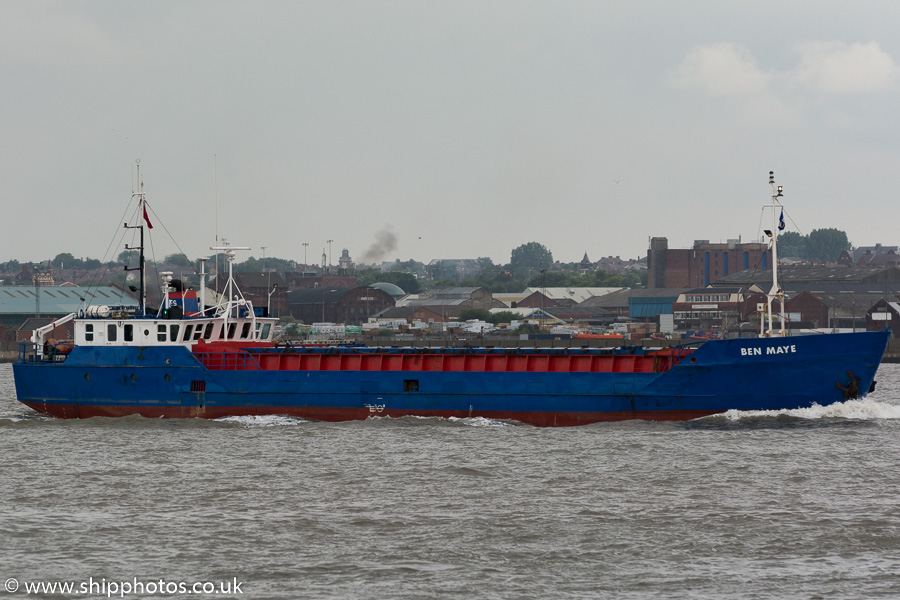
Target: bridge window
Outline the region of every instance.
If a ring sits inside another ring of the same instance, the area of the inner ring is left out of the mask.
[[[178,341],[179,334],[180,330],[180,326],[176,324],[170,326],[170,336],[169,338],[172,343]]]
[[[166,340],[167,329],[165,324],[157,324],[157,342],[165,342]]]
[[[204,339],[209,340],[212,338],[214,326],[214,323],[211,322],[207,324],[204,334]]]
[[[113,341],[111,342],[117,341],[117,325],[112,323],[107,325],[107,337],[108,341]]]
[[[267,340],[269,337],[271,327],[271,323],[265,323],[263,327],[262,339]]]
[[[242,327],[241,334],[241,339],[247,339],[249,336],[251,328],[251,323],[249,322],[245,322]]]
[[[86,324],[85,327],[85,341],[93,341],[94,339],[94,333],[93,324]]]
[[[124,341],[128,342],[132,342],[134,337],[133,330],[134,326],[131,324],[124,324]]]
[[[234,339],[234,338],[236,331],[236,323],[232,322],[233,323],[230,323],[228,328],[227,339]]]
[[[193,331],[194,325],[192,324],[187,324],[185,327],[184,338],[183,336],[183,341],[190,341]]]

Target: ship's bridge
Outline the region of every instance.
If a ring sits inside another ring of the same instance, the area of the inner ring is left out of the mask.
[[[190,346],[202,339],[208,342],[228,341],[233,342],[270,342],[274,333],[273,326],[276,320],[271,318],[236,318],[227,320],[222,318],[188,318],[175,320],[146,318],[122,319],[85,318],[75,320],[75,346],[162,346],[179,345]]]

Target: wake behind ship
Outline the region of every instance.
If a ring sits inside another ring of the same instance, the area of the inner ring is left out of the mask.
[[[183,418],[278,414],[333,421],[385,416],[480,417],[515,420],[541,426],[575,425],[623,419],[685,420],[732,410],[778,410],[831,404],[865,395],[871,388],[891,332],[883,331],[787,337],[784,330],[784,315],[779,315],[780,330],[774,326],[773,302],[783,307],[784,297],[773,269],[773,286],[768,296],[768,325],[758,338],[716,339],[666,348],[624,347],[603,349],[401,348],[389,347],[277,345],[273,340],[275,320],[243,298],[231,274],[236,247],[212,247],[227,254],[229,274],[226,292],[213,307],[167,275],[163,285],[164,298],[159,309],[148,314],[143,301],[139,308],[92,306],[35,331],[31,341],[22,344],[14,371],[18,400],[40,412],[62,418],[134,415]],[[50,335],[56,327],[72,320],[75,339],[69,344],[50,343]],[[773,219],[781,192],[770,177]],[[145,198],[141,187],[136,215],[144,215]],[[770,233],[775,265],[777,228]],[[143,221],[138,223],[143,254]],[[141,298],[145,286],[141,269]]]

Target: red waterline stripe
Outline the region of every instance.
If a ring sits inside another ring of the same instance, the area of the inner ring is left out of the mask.
[[[498,420],[511,420],[538,426],[571,426],[602,422],[631,420],[674,421],[689,420],[718,413],[723,411],[705,410],[628,411],[604,412],[499,411],[399,410],[385,408],[379,412],[376,408],[336,407],[224,407],[217,406],[203,407],[178,406],[166,407],[43,403],[37,402],[23,402],[38,412],[59,418],[118,417],[138,415],[148,418],[201,418],[212,419],[235,416],[285,415],[315,420],[336,422],[354,420],[362,420],[375,416],[398,418],[408,416],[451,418],[479,417]]]

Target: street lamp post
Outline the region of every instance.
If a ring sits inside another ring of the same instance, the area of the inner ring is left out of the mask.
[[[276,291],[277,287],[278,284],[276,283],[268,294],[267,305],[267,316],[271,316],[271,298],[272,294]]]
[[[541,310],[540,329],[543,330],[544,329],[545,315],[545,307],[544,303],[545,299],[545,292],[546,292],[544,276],[545,276],[546,268],[540,268],[541,278]]]
[[[330,269],[332,264],[332,246],[333,240],[328,238],[327,242],[329,250],[328,253],[328,268],[326,272],[330,273]]]
[[[267,289],[271,283],[271,274],[266,269],[266,255],[265,253],[267,246],[261,246],[263,253],[263,272],[267,272]],[[277,288],[277,283],[276,286]],[[267,309],[268,311],[268,306]]]
[[[300,245],[302,245],[304,249],[304,269],[307,265],[307,248],[310,244],[306,242],[304,242]]]

